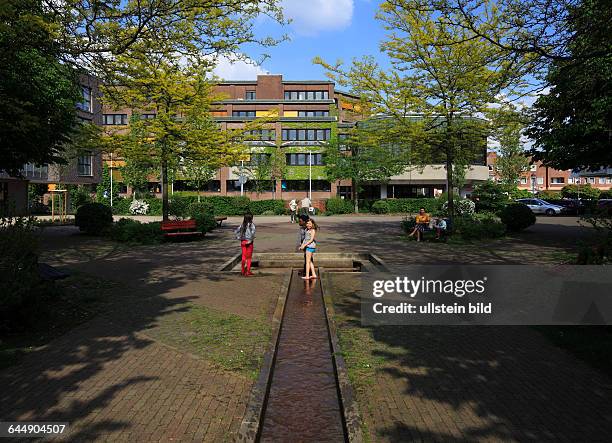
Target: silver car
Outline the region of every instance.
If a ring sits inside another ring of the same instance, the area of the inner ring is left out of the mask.
[[[534,214],[545,214],[549,216],[558,215],[563,212],[564,208],[560,206],[551,204],[543,200],[536,198],[527,198],[515,200],[518,202],[524,204],[530,208]]]

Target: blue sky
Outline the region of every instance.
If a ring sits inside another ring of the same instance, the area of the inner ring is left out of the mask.
[[[277,25],[272,26],[268,19],[258,21],[257,28],[259,34],[276,36],[286,33],[291,39],[273,48],[247,48],[246,52],[255,59],[264,51],[272,56],[259,67],[246,65],[242,63],[231,65],[223,59],[215,73],[228,80],[253,80],[258,73],[282,74],[286,80],[308,80],[325,79],[325,71],[320,67],[312,64],[312,59],[318,55],[328,62],[335,62],[338,58],[349,64],[353,57],[368,55],[378,55],[384,63],[378,47],[380,41],[384,36],[384,30],[379,22],[374,18],[379,2],[375,0],[282,0],[285,14],[293,19],[293,23],[283,28]]]

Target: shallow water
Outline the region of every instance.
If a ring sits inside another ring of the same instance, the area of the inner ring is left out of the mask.
[[[286,303],[284,317],[266,410],[264,415],[261,441],[322,442],[344,442],[345,438],[330,347],[322,297],[321,287],[319,281],[303,281],[294,270]]]

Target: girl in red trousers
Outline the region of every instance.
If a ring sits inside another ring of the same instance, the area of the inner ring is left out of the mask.
[[[254,244],[253,243],[255,236],[256,228],[253,222],[253,215],[247,212],[244,216],[242,224],[235,230],[236,238],[241,241],[242,256],[241,273],[245,276],[250,276],[254,275],[251,271],[251,264]]]

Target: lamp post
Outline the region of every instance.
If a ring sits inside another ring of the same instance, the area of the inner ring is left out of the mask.
[[[111,208],[113,205],[113,154],[111,151],[110,156],[110,203]]]
[[[239,180],[240,184],[240,195],[243,196],[244,190],[244,186],[243,171],[244,161],[242,160],[241,159],[240,174]]]
[[[532,194],[535,195],[536,193],[536,174],[532,174],[531,177],[532,190]]]
[[[312,151],[313,150],[309,149],[309,199],[312,203]]]

